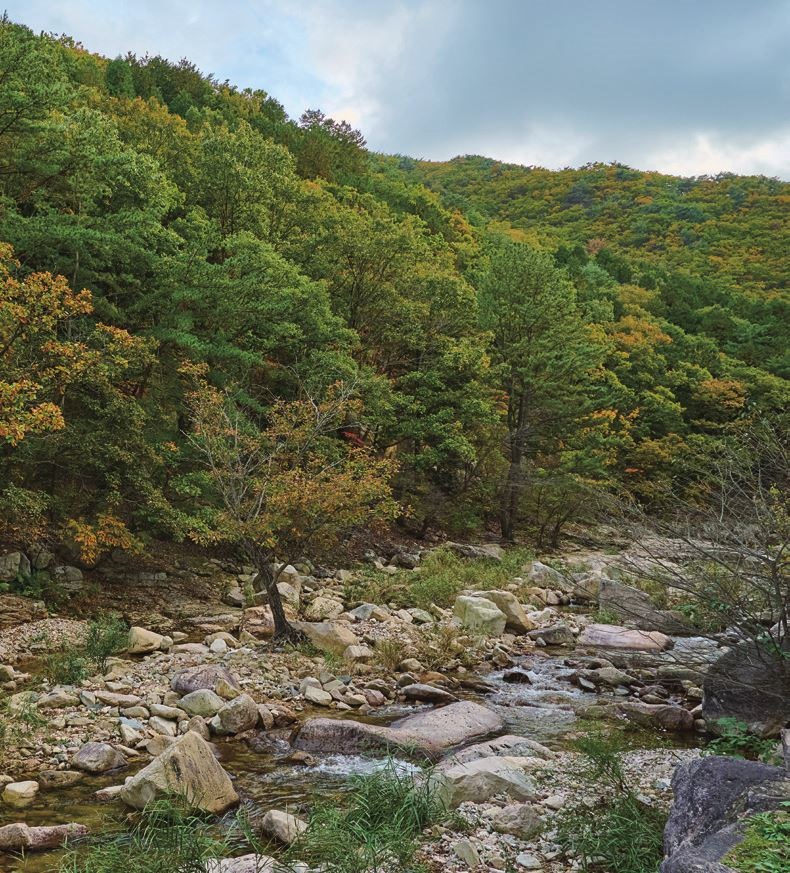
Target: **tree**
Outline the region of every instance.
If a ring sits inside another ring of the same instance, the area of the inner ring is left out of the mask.
[[[358,414],[359,408],[353,399],[353,386],[336,384],[322,401],[306,395],[292,401],[275,401],[262,427],[242,415],[230,394],[211,387],[204,379],[202,368],[186,367],[184,373],[197,380],[189,398],[193,426],[190,441],[206,471],[211,501],[195,519],[192,536],[198,541],[208,543],[225,542],[237,545],[256,569],[258,583],[265,591],[272,611],[277,639],[292,639],[300,637],[286,617],[277,583],[284,566],[304,554],[324,555],[352,530],[394,517],[397,511],[388,483],[394,469],[391,461],[374,459],[364,448],[338,438],[338,431],[349,415]]]
[[[506,404],[507,436],[505,450],[508,462],[507,475],[502,487],[500,506],[500,525],[503,538],[513,540],[521,493],[525,486],[525,462],[539,451],[548,452],[594,407],[591,398],[592,371],[602,362],[603,348],[583,322],[577,310],[573,286],[555,266],[550,256],[519,243],[499,239],[490,248],[487,268],[478,278],[478,292],[482,326],[492,333],[492,355],[499,371]]]

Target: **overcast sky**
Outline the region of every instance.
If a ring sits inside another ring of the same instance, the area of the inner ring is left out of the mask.
[[[518,163],[558,167],[596,161],[619,161],[639,168],[689,174],[729,171],[790,177],[790,0],[211,0],[0,0],[12,18],[38,30],[69,33],[91,50],[111,56],[127,52],[161,54],[176,61],[185,56],[219,79],[268,91],[296,118],[307,107],[320,108],[361,128],[373,149],[437,160],[471,152]]]

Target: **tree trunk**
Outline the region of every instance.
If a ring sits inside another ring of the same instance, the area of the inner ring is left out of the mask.
[[[272,613],[274,624],[274,639],[278,641],[290,641],[294,642],[304,640],[306,636],[290,624],[285,614],[281,595],[277,587],[279,572],[274,571],[274,558],[270,555],[262,555],[256,553],[254,561],[258,577],[256,581],[259,590],[264,590]]]
[[[514,541],[516,517],[517,516],[523,473],[522,467],[526,434],[527,406],[526,397],[522,395],[517,400],[517,407],[512,407],[516,400],[511,394],[508,416],[509,431],[508,450],[510,463],[503,491],[502,503],[500,509],[500,526],[502,539],[510,543]]]

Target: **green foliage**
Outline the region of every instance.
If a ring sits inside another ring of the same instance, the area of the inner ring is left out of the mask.
[[[129,830],[124,829],[92,838],[85,846],[75,846],[61,862],[59,868],[60,873],[160,873],[165,870],[196,871],[205,870],[205,862],[211,858],[224,857],[228,852],[227,843],[218,837],[210,821],[189,813],[176,801],[161,800],[150,803]]]
[[[774,764],[778,763],[779,755],[776,741],[763,738],[750,732],[746,724],[732,717],[718,719],[716,724],[720,735],[711,741],[702,753],[708,755],[723,755],[761,761],[765,763]]]
[[[744,838],[738,845],[727,853],[722,860],[727,866],[744,873],[784,873],[790,866],[790,808],[790,803],[785,802],[782,809],[772,812],[761,813],[750,817],[747,821]]]
[[[349,794],[341,806],[336,801],[315,803],[311,811],[308,828],[289,850],[288,857],[305,861],[312,866],[324,866],[335,873],[408,873],[415,870],[414,859],[418,838],[425,827],[447,819],[447,811],[431,787],[425,774],[400,773],[392,761],[386,767],[369,775],[352,778]]]
[[[577,747],[588,761],[584,776],[590,787],[599,797],[594,808],[581,803],[564,811],[560,819],[558,829],[558,841],[568,850],[579,856],[585,871],[616,871],[620,873],[656,873],[663,855],[663,831],[667,816],[663,812],[640,801],[627,783],[618,747],[611,737],[591,734],[579,741]]]
[[[44,663],[44,674],[50,683],[57,685],[61,684],[70,685],[78,684],[89,675],[88,663],[82,647],[65,647],[59,651],[49,654]]]
[[[128,624],[120,617],[113,614],[104,614],[89,622],[83,639],[72,645],[65,646],[60,650],[49,655],[45,662],[44,671],[49,681],[55,684],[77,684],[92,673],[105,673],[109,656],[119,652],[126,648],[128,641]]]

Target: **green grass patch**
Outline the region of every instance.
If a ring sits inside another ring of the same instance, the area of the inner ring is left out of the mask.
[[[790,868],[790,802],[786,802],[782,810],[757,814],[749,819],[743,841],[730,851],[722,860],[728,866],[743,873],[786,873]]]
[[[722,734],[710,742],[702,754],[731,756],[751,760],[758,760],[768,764],[778,764],[780,757],[776,740],[767,739],[750,732],[747,724],[731,717],[719,719],[716,723]]]

